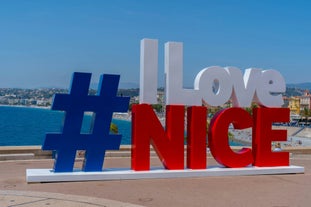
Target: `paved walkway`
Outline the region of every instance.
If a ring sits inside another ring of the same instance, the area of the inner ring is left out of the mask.
[[[140,207],[137,205],[111,200],[92,197],[80,196],[70,195],[55,193],[46,193],[30,191],[20,191],[4,190],[0,190],[0,206],[15,207],[15,206],[24,207],[40,207],[44,206],[79,207],[97,207],[95,206],[102,207],[106,206],[117,207]]]
[[[46,183],[27,184],[25,180],[25,170],[31,168],[50,168],[54,165],[52,160],[5,161],[0,162],[0,207],[7,206],[19,206],[23,207],[30,206],[73,206],[75,207],[82,206],[175,206],[256,206],[281,207],[290,206],[310,206],[311,200],[311,155],[294,155],[291,159],[291,164],[305,167],[305,174],[279,175],[245,176],[210,177],[190,178],[158,179],[104,181],[80,182]],[[105,161],[105,167],[130,167],[130,158],[107,158]],[[157,158],[151,158],[151,162],[153,166],[160,165]],[[211,166],[216,163],[213,159],[209,157],[208,162]],[[77,162],[75,167],[80,167],[82,162]]]

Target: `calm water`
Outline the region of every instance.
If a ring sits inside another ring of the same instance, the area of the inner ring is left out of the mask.
[[[64,116],[64,112],[55,111],[44,109],[36,108],[18,107],[14,107],[0,106],[0,146],[10,146],[33,145],[42,145],[45,138],[45,134],[51,132],[61,132],[62,121]],[[113,123],[117,124],[120,134],[122,134],[122,144],[130,144],[131,136],[130,138],[131,130],[131,123],[127,121],[114,119]],[[83,125],[82,132],[87,133],[90,126],[91,116],[85,116]]]
[[[13,146],[36,145],[42,145],[44,141],[46,133],[53,132],[60,132],[61,130],[62,121],[64,116],[63,112],[37,108],[18,107],[0,106],[0,146]],[[131,122],[123,120],[118,120],[114,119],[113,122],[118,126],[119,132],[122,136],[121,144],[131,144]],[[90,125],[91,116],[85,116],[83,123],[82,133],[87,133],[89,129]],[[238,145],[242,145],[237,143],[231,142],[230,145],[233,146]]]

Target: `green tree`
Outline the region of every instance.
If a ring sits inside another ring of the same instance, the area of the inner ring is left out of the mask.
[[[311,113],[311,110],[307,108],[305,108],[301,111],[301,115],[307,118],[310,117]]]
[[[118,134],[118,126],[116,124],[112,123],[111,123],[110,127],[110,131],[114,134]]]
[[[158,113],[162,112],[162,105],[160,104],[154,104],[153,103],[152,108]]]
[[[253,112],[254,107],[255,108],[258,108],[258,105],[257,104],[253,102],[251,105],[251,107],[246,107],[245,109],[251,116]]]

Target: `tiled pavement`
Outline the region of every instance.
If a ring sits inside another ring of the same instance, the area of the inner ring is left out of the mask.
[[[139,207],[139,205],[136,205],[117,201],[83,196],[68,195],[56,193],[47,193],[28,191],[22,191],[0,190],[0,205],[1,207],[5,206],[10,207],[37,207],[50,206],[73,207],[103,207],[107,206],[112,207]]]
[[[33,168],[50,168],[54,165],[52,160],[30,160],[0,161],[0,207],[9,206],[23,207],[30,206],[72,206],[76,207],[81,206],[133,206],[137,205],[144,206],[224,206],[262,206],[275,207],[296,206],[309,207],[311,202],[311,155],[293,155],[291,158],[291,164],[305,167],[305,174],[277,175],[212,177],[192,178],[156,179],[128,180],[77,182],[43,183],[28,184],[25,179],[26,169]],[[111,157],[105,160],[105,167],[130,167],[130,157],[117,158]],[[159,165],[158,159],[154,157],[150,159],[153,166]],[[216,163],[210,156],[207,162],[212,165]],[[77,162],[76,164],[77,168],[83,162]]]

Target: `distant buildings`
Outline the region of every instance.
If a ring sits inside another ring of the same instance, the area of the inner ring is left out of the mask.
[[[69,91],[62,89],[24,89],[4,88],[0,88],[0,104],[3,105],[14,105],[31,106],[35,106],[46,107],[50,106],[52,102],[52,98],[55,93],[66,93]]]
[[[52,105],[52,99],[54,94],[59,93],[68,93],[68,90],[64,89],[49,88],[43,89],[24,89],[4,88],[0,88],[0,105],[14,105],[35,106],[39,106],[46,107]],[[289,88],[287,94],[284,94],[284,103],[283,107],[289,107],[292,117],[309,117],[309,115],[311,119],[311,95],[309,90],[304,90],[299,89]],[[131,98],[130,105],[134,104],[139,102],[139,89],[120,89],[117,95],[124,96],[130,96]],[[158,90],[157,99],[158,105],[162,106],[162,112],[166,111],[165,110],[165,98],[164,89],[162,88]],[[220,107],[220,108],[226,108],[231,106],[231,102],[229,101],[224,105]],[[97,91],[91,89],[89,93],[91,95],[95,95]],[[219,107],[209,107],[211,111],[215,110],[218,111]],[[202,100],[202,104],[204,105],[204,100]],[[292,95],[295,94],[295,96]]]
[[[310,110],[311,108],[311,96],[308,90],[306,90],[303,96],[300,97],[300,109],[306,109]]]
[[[311,109],[311,95],[309,91],[310,90],[305,90],[304,94],[301,96],[297,96],[289,97],[288,100],[288,107],[289,107],[292,114],[296,114],[297,115],[301,114],[304,115],[303,113],[306,111],[310,111]]]
[[[300,114],[300,98],[298,97],[289,97],[288,100],[288,106],[290,110],[291,114]]]

